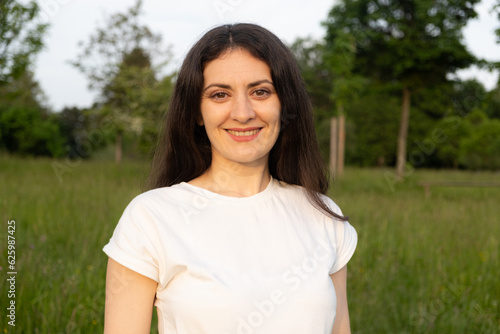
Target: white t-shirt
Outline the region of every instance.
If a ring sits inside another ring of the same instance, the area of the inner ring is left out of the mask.
[[[308,200],[304,188],[272,180],[265,190],[251,197],[237,198],[220,195],[184,182],[170,187],[155,189],[138,196],[129,204],[119,222],[110,241],[103,249],[107,255],[126,267],[158,282],[155,304],[158,314],[160,333],[173,334],[331,334],[336,308],[336,295],[329,275],[341,269],[353,255],[357,241],[357,234],[349,223],[330,218],[314,207]],[[325,200],[335,213],[342,214],[337,205],[325,196]]]

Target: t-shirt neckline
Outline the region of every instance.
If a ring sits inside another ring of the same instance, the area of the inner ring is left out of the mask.
[[[236,197],[228,196],[216,193],[201,187],[190,184],[186,182],[182,182],[178,184],[178,186],[189,189],[199,194],[208,198],[222,200],[230,202],[247,202],[251,201],[260,200],[269,196],[272,192],[272,190],[275,186],[276,181],[271,176],[268,184],[265,189],[258,193],[254,195],[245,197]]]

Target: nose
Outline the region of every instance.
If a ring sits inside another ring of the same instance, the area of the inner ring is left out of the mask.
[[[241,123],[246,123],[256,117],[256,114],[253,107],[252,103],[249,98],[244,94],[242,94],[234,101],[231,112],[231,118]]]

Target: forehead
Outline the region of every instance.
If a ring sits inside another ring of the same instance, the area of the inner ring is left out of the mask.
[[[241,48],[239,49],[233,49],[225,51],[217,58],[211,61],[206,64],[203,73],[205,82],[215,80],[230,80],[239,79],[243,80],[247,79],[250,80],[255,79],[259,80],[266,79],[271,80],[271,71],[268,65],[260,59],[254,56],[246,50]]]

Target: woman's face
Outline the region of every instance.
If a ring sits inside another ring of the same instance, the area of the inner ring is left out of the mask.
[[[248,51],[240,49],[226,51],[218,58],[206,64],[203,74],[204,81],[201,104],[202,124],[204,125],[212,146],[212,163],[239,163],[252,166],[267,164],[270,151],[277,140],[280,130],[280,115],[281,105],[272,81],[270,68],[266,63],[252,56]]]

